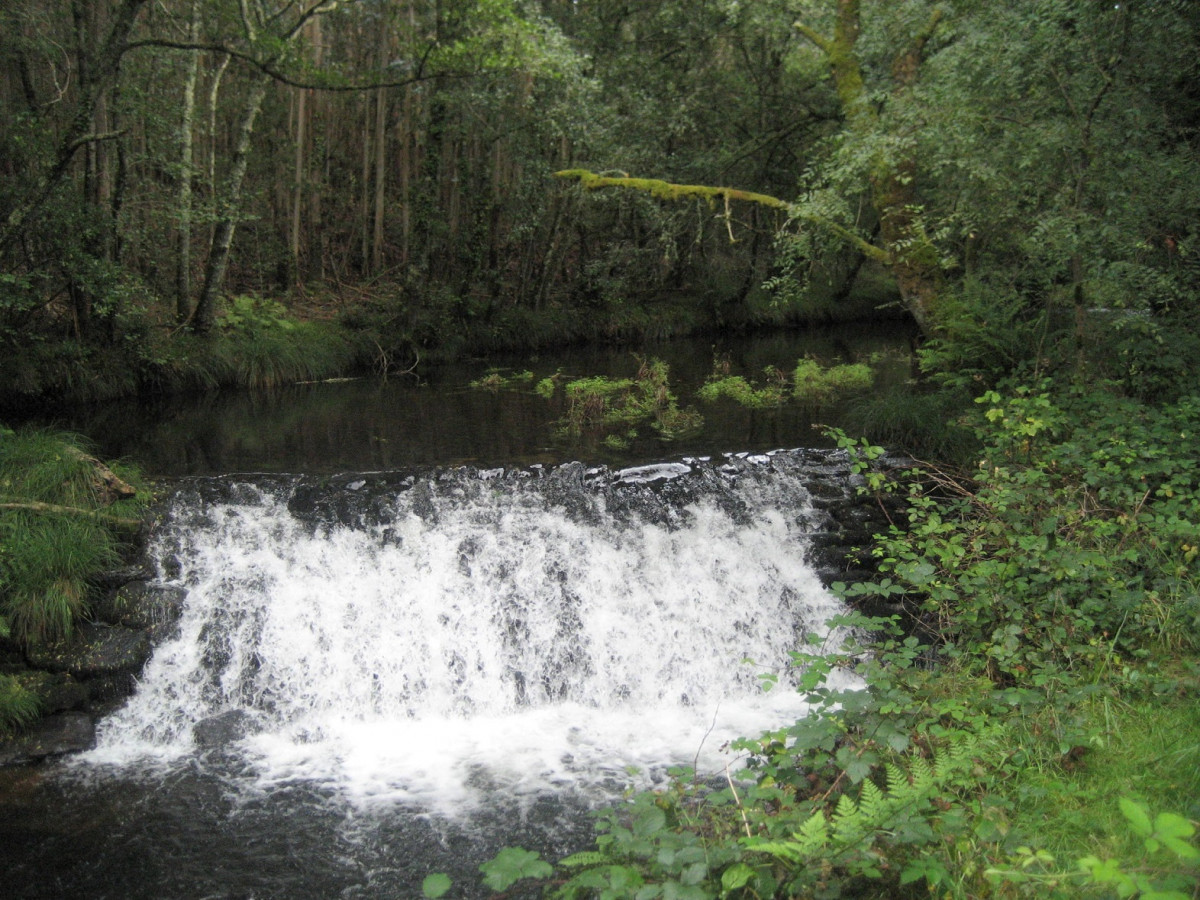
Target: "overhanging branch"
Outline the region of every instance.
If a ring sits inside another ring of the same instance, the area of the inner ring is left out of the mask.
[[[726,204],[732,201],[748,202],[783,211],[793,218],[802,220],[836,236],[870,259],[889,265],[892,261],[891,255],[848,229],[823,217],[807,213],[793,204],[772,196],[728,187],[678,184],[656,179],[638,178],[626,176],[604,176],[582,169],[556,171],[555,177],[578,181],[581,187],[589,191],[612,187],[642,191],[660,199],[673,201],[689,197],[704,198],[712,207],[719,200]]]

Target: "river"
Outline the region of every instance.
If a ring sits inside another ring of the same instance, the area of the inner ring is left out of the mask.
[[[703,408],[704,427],[677,444],[649,434],[619,449],[554,429],[559,410],[530,389],[489,392],[467,386],[488,369],[482,364],[418,380],[406,376],[294,387],[269,394],[78,411],[64,422],[96,437],[103,455],[129,457],[170,486],[147,557],[158,579],[188,592],[176,632],[157,647],[132,699],[101,722],[95,750],[41,766],[0,772],[0,852],[7,898],[411,898],[431,871],[451,873],[454,897],[484,897],[477,864],[507,844],[529,847],[552,859],[590,845],[590,810],[620,801],[624,791],[661,784],[672,765],[695,765],[705,778],[738,768],[727,742],[804,716],[803,699],[784,684],[766,693],[758,675],[787,670],[788,652],[840,609],[805,558],[818,515],[808,491],[808,456],[785,449],[819,442],[811,427],[837,410]],[[791,339],[719,347],[748,378],[808,354],[848,360],[881,349],[882,336],[862,335],[862,348],[823,335],[824,352]],[[509,361],[505,370],[622,375],[637,364],[629,353]],[[672,368],[682,404],[711,368],[714,347],[691,343],[654,349]]]

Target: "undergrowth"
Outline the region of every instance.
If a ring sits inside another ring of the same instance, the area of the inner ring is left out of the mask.
[[[595,848],[550,864],[524,849],[508,848],[482,868],[486,888],[502,892],[530,878],[554,898],[1042,898],[1109,897],[1184,900],[1200,893],[1200,853],[1193,838],[1200,811],[1200,638],[1200,478],[1191,449],[1200,430],[1200,401],[1190,397],[1156,410],[1104,393],[1052,392],[1046,383],[987,391],[971,424],[979,451],[967,472],[918,465],[900,473],[884,471],[879,447],[835,433],[868,493],[902,498],[907,517],[868,550],[879,571],[875,580],[837,588],[852,602],[868,597],[896,608],[896,616],[870,618],[855,612],[832,622],[853,636],[839,647],[803,647],[792,653],[800,688],[816,711],[788,728],[733,742],[729,768],[717,775],[676,768],[667,788],[640,792],[599,817]],[[837,668],[851,668],[864,679],[861,690],[833,690],[827,676]],[[440,873],[426,880],[426,897],[444,896],[454,887]],[[764,684],[779,691],[780,673],[765,673]]]

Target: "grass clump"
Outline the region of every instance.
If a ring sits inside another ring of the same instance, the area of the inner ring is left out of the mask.
[[[119,562],[122,537],[138,527],[142,497],[136,486],[136,473],[118,466],[115,471],[93,458],[78,437],[39,430],[14,431],[0,428],[0,621],[11,637],[26,645],[69,636],[75,622],[86,610],[90,578]]]
[[[862,363],[836,365],[831,367],[823,367],[815,360],[806,358],[798,361],[792,375],[794,398],[804,403],[816,405],[827,402],[834,397],[841,394],[866,391],[872,386],[874,376],[869,365]]]
[[[41,704],[36,694],[28,689],[14,675],[0,674],[0,739],[9,737],[35,722],[41,712]]]
[[[867,363],[848,364],[825,367],[815,360],[809,358],[801,359],[789,377],[785,372],[771,365],[764,370],[762,385],[753,383],[744,376],[731,374],[731,363],[727,360],[719,357],[714,360],[713,370],[702,387],[697,392],[697,397],[706,402],[716,402],[724,397],[750,409],[769,409],[781,406],[790,399],[808,405],[819,406],[845,394],[860,393],[869,389],[874,381],[874,373]]]

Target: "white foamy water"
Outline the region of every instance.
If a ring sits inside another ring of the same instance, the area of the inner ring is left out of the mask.
[[[562,790],[602,799],[673,764],[693,764],[710,775],[736,763],[725,742],[792,721],[806,712],[801,697],[784,685],[764,693],[758,674],[786,668],[790,651],[841,609],[804,561],[806,495],[796,474],[734,480],[719,495],[698,491],[682,507],[642,514],[635,503],[614,511],[612,492],[562,494],[539,479],[443,478],[400,491],[364,522],[316,524],[289,511],[287,497],[249,487],[213,501],[181,500],[160,541],[162,555],[179,566],[175,582],[189,591],[177,635],[158,647],[131,702],[103,722],[98,745],[86,762],[125,766],[181,760],[213,749],[197,745],[194,728],[214,716],[242,710],[251,732],[220,751],[246,762],[253,786],[263,790],[294,782],[317,783],[360,803],[401,801],[449,815],[465,812],[495,790],[517,799]]]

